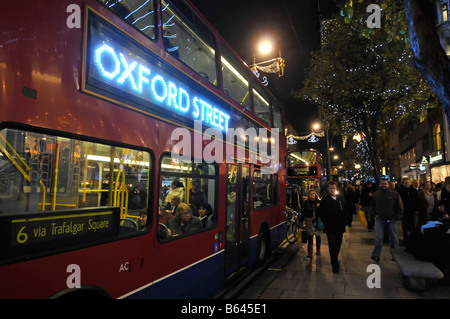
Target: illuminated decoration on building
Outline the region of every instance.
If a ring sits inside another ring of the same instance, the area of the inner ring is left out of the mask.
[[[292,136],[290,136],[287,141],[288,146],[289,145],[293,145],[298,143],[297,142]]]
[[[440,151],[437,151],[437,153],[435,156],[434,154],[429,156],[429,163],[432,164],[439,163],[443,161],[443,154],[440,153]]]
[[[269,85],[269,80],[267,80],[267,76],[264,75],[262,78],[262,79],[261,83],[265,86]],[[252,68],[252,71],[255,76],[259,79],[260,73],[259,75],[258,69],[254,68]]]
[[[143,109],[150,109],[167,114],[167,110],[179,115],[188,120],[200,120],[205,124],[227,132],[229,126],[230,114],[203,95],[188,85],[185,77],[179,79],[175,77],[176,71],[163,62],[135,41],[118,30],[102,19],[90,12],[89,19],[89,31],[86,57],[86,69],[85,76],[87,89],[96,93],[127,104],[136,105]]]
[[[319,141],[319,139],[315,136],[317,135],[312,134],[311,135],[308,139],[308,142],[313,143],[315,143]]]
[[[325,133],[323,132],[318,132],[316,133],[311,133],[307,135],[303,136],[297,136],[291,135],[287,136],[288,142],[290,139],[297,140],[304,140],[308,139],[311,143],[310,139],[317,143],[318,139],[317,137],[324,137],[325,135]]]
[[[267,61],[256,63],[250,66],[250,67],[253,72],[258,71],[264,72],[267,73],[277,73],[280,78],[284,75],[285,61],[283,58],[279,57],[280,58],[275,58]]]
[[[268,81],[267,76],[263,76],[262,79],[262,83],[265,87],[266,86],[268,85]],[[254,73],[257,78],[261,77],[260,76],[260,74],[256,68],[252,68],[252,72]]]

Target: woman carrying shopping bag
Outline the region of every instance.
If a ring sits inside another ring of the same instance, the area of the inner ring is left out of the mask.
[[[320,255],[321,236],[323,229],[323,225],[320,219],[317,215],[317,213],[320,203],[315,190],[312,189],[308,191],[308,197],[303,206],[303,214],[305,221],[305,226],[306,232],[308,236],[308,251],[307,258],[313,258],[313,244],[314,236],[316,236],[316,255]]]

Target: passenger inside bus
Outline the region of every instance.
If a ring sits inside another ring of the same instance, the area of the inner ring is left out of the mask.
[[[195,209],[198,212],[200,205],[206,202],[206,198],[205,194],[201,188],[201,184],[199,180],[198,179],[194,179],[191,184],[191,187],[189,191],[189,201],[190,203]],[[197,215],[195,211],[193,215]]]
[[[173,195],[178,195],[180,199],[180,201],[184,201],[184,194],[185,192],[183,183],[177,178],[175,178],[171,185],[171,188],[165,200],[166,204],[169,203],[170,203],[171,197]]]
[[[171,213],[175,213],[176,208],[177,206],[181,201],[180,196],[176,195],[171,195],[170,197],[170,201],[167,205],[166,203],[165,209],[170,211]]]
[[[174,216],[170,210],[165,209],[164,205],[159,207],[158,218],[158,238],[162,239],[166,239],[170,237],[171,236],[171,232],[169,228],[169,224],[170,222],[174,217]]]
[[[190,206],[183,202],[178,205],[176,209],[174,218],[169,222],[169,228],[171,232],[172,236],[183,236],[198,232],[202,230],[202,222],[199,218],[192,215],[192,211]]]
[[[146,206],[147,194],[145,188],[140,185],[137,186],[135,186],[130,190],[129,194],[128,207],[131,211],[132,210],[138,209]]]
[[[205,229],[212,227],[214,224],[213,217],[214,219],[214,214],[211,205],[205,202],[201,204],[200,204],[198,209],[199,217],[202,222],[202,226],[204,230]]]
[[[177,238],[213,228],[217,223],[217,212],[214,212],[216,192],[216,167],[210,164],[175,161],[168,156],[162,159],[161,164],[161,169],[164,173],[161,177],[159,195],[159,217],[157,229],[158,239],[163,241]],[[178,213],[178,206],[186,210]]]
[[[138,228],[140,231],[144,231],[148,229],[148,224],[147,226],[148,221],[147,216],[147,210],[145,209],[143,210],[141,210],[140,213]]]

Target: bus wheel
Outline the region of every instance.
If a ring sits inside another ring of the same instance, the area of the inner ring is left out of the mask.
[[[103,290],[97,287],[92,286],[83,284],[81,288],[67,288],[50,297],[50,299],[66,299],[70,300],[91,299],[111,299],[111,296]]]
[[[266,229],[262,229],[259,234],[258,237],[257,259],[257,262],[260,267],[269,257],[270,255],[270,245],[268,232]]]

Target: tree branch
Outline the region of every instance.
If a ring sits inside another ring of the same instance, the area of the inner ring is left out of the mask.
[[[436,95],[443,106],[450,124],[450,97],[449,60],[446,55],[440,44],[439,37],[434,22],[431,1],[415,0],[404,0],[405,12],[408,26],[412,49],[414,56],[414,63],[417,68],[422,74]]]

